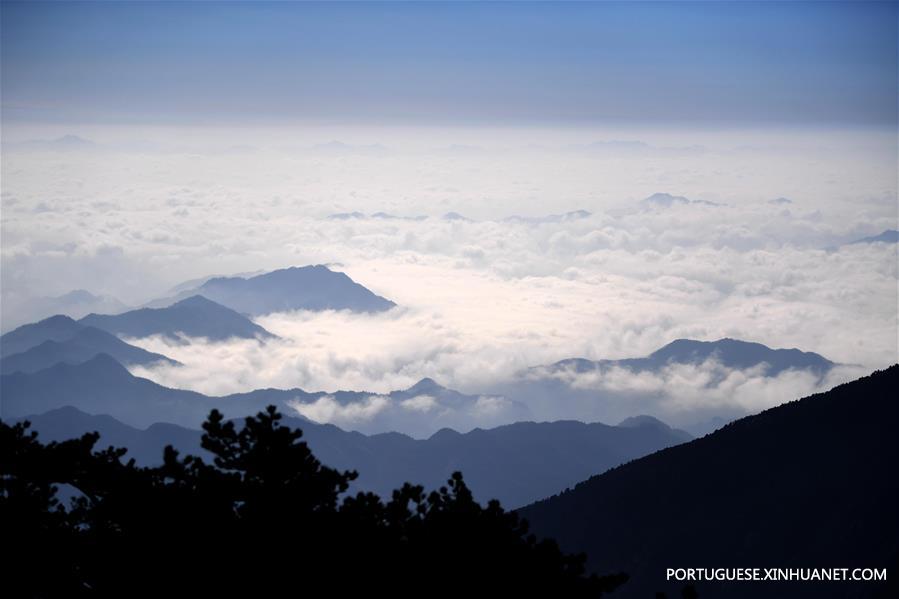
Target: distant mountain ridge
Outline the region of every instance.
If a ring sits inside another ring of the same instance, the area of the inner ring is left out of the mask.
[[[788,349],[773,349],[762,344],[726,338],[715,341],[701,341],[686,339],[678,339],[664,346],[646,357],[615,360],[600,360],[594,361],[578,358],[562,360],[547,367],[537,367],[529,370],[536,373],[541,368],[550,370],[570,368],[578,372],[616,367],[637,371],[656,370],[668,364],[700,364],[709,360],[716,360],[728,368],[748,369],[767,365],[766,372],[767,376],[775,376],[788,369],[809,370],[821,376],[837,364],[814,352],[805,352],[794,348]]]
[[[448,429],[439,431],[427,439],[418,440],[398,433],[366,435],[296,418],[284,418],[284,425],[303,430],[303,439],[323,463],[335,468],[357,470],[360,476],[352,489],[372,491],[386,497],[405,482],[423,484],[427,488],[438,488],[454,470],[463,470],[466,480],[479,500],[498,499],[506,506],[517,507],[559,491],[587,477],[634,458],[688,439],[661,425],[621,427],[565,421],[536,423],[522,422],[485,430],[477,429],[464,434]],[[170,424],[155,423],[143,430],[128,426],[107,415],[91,416],[69,406],[28,418],[43,441],[69,439],[94,430],[102,434],[97,448],[113,446],[130,448],[126,458],[134,458],[141,465],[161,464],[163,447],[171,445],[181,452],[208,457],[200,447],[201,431]]]
[[[24,325],[0,336],[0,357],[21,353],[34,347],[45,341],[65,342],[82,330],[84,326],[68,316],[57,315],[49,317],[38,322]]]
[[[183,335],[190,337],[201,337],[216,341],[232,338],[265,339],[276,337],[238,312],[200,295],[192,295],[164,308],[142,308],[115,315],[91,314],[79,320],[80,324],[96,327],[116,335],[137,338],[160,335],[177,341]]]
[[[678,196],[667,193],[654,193],[654,194],[642,200],[641,203],[644,207],[651,208],[670,208],[677,205],[702,205],[715,207],[723,205],[718,203],[704,200],[691,200],[682,196]]]
[[[504,406],[503,421],[522,420],[528,417],[527,410],[513,401],[498,397],[464,394],[441,386],[428,378],[407,389],[381,394],[360,391],[310,392],[300,389],[263,389],[217,397],[207,396],[196,392],[165,387],[150,380],[134,376],[118,362],[106,354],[100,354],[78,365],[60,363],[33,373],[17,372],[0,376],[3,417],[18,417],[70,406],[92,414],[107,414],[131,426],[146,426],[163,420],[188,427],[198,427],[214,407],[230,418],[243,417],[273,404],[286,413],[316,414],[319,407],[327,412],[359,406],[364,407],[374,405],[380,411],[367,420],[360,421],[353,427],[371,433],[386,430],[401,430],[418,436],[428,435],[445,425],[470,430],[478,422],[490,422],[489,418],[478,418],[482,407]]]
[[[894,244],[899,243],[899,230],[886,230],[877,235],[863,238],[851,242],[850,245],[857,244],[864,244],[879,243]]]
[[[33,373],[51,367],[57,363],[78,364],[85,362],[102,353],[112,357],[123,365],[148,365],[162,363],[178,366],[178,362],[160,354],[150,352],[122,341],[114,335],[90,326],[83,326],[72,335],[61,341],[48,339],[21,352],[3,357],[0,361],[0,373],[5,374],[16,372]]]
[[[894,430],[899,418],[899,364],[858,380],[739,420],[706,437],[658,452],[590,478],[570,490],[519,510],[537,534],[554,537],[566,551],[586,551],[590,568],[606,571],[624,570],[632,578],[619,592],[622,597],[643,597],[662,590],[673,596],[682,585],[664,580],[666,567],[838,567],[895,568],[899,554],[899,483],[899,437]],[[768,595],[776,586],[779,597],[857,597],[896,596],[877,583],[705,583],[695,583],[700,596],[753,597]]]
[[[796,375],[797,382],[811,391],[828,383],[831,372],[839,365],[816,353],[792,349],[773,349],[759,343],[726,338],[713,341],[677,339],[646,356],[620,359],[602,359],[570,358],[521,370],[509,380],[499,382],[487,389],[491,392],[515,398],[528,406],[534,418],[563,417],[587,421],[616,422],[638,414],[656,417],[693,435],[702,435],[758,409],[746,399],[751,385],[766,386],[769,380],[788,372]],[[678,401],[677,392],[720,398],[715,402]],[[773,406],[779,393],[786,393],[786,387],[777,385],[772,394],[765,395]],[[732,391],[745,386],[741,401]],[[784,394],[781,401],[787,401],[790,397]]]
[[[285,268],[249,278],[214,278],[203,284],[197,291],[203,295],[243,313],[258,315],[287,310],[349,310],[357,312],[381,312],[395,307],[395,303],[375,294],[352,280],[345,273],[332,271],[324,265]]]
[[[10,308],[4,312],[2,327],[6,332],[25,324],[42,320],[54,315],[64,315],[76,319],[93,312],[107,314],[114,314],[127,310],[129,307],[114,297],[94,294],[82,289],[76,289],[59,296],[49,297],[30,297],[26,300],[22,299],[13,302]]]
[[[109,355],[101,353],[80,364],[59,363],[34,373],[17,372],[0,376],[1,412],[4,419],[44,412],[70,404],[89,413],[106,414],[137,425],[148,425],[161,419],[176,422],[199,422],[215,404],[207,396],[191,391],[166,388],[146,379],[135,377],[121,364]]]
[[[637,372],[659,372],[671,364],[703,364],[708,360],[718,360],[705,379],[712,386],[734,368],[754,368],[760,376],[772,376],[791,368],[804,368],[820,377],[833,363],[816,354],[794,350],[773,350],[762,345],[726,339],[715,342],[678,340],[643,358],[609,361],[568,360],[525,372],[520,380],[489,390],[489,394],[466,394],[446,388],[427,378],[409,388],[380,393],[357,391],[311,392],[300,389],[257,389],[216,398],[166,387],[132,376],[112,360],[94,360],[104,354],[125,365],[166,358],[106,337],[110,347],[95,345],[86,350],[76,343],[61,346],[55,339],[69,340],[83,325],[62,317],[20,328],[2,338],[2,348],[34,347],[35,338],[55,341],[16,356],[5,356],[2,364],[3,413],[19,416],[71,405],[92,413],[107,413],[131,425],[144,426],[163,419],[187,426],[198,426],[213,405],[231,417],[239,417],[272,404],[319,421],[330,421],[368,433],[395,429],[420,438],[444,427],[462,430],[525,420],[550,420],[564,417],[590,422],[618,422],[640,414],[656,417],[696,434],[703,434],[747,413],[738,405],[724,401],[696,412],[659,411],[656,395],[618,394],[572,386],[570,377],[591,376],[617,366]],[[92,369],[119,371],[113,389],[104,386],[109,377],[99,376]],[[85,368],[49,368],[57,362],[80,364]]]
[[[214,277],[193,288],[183,290],[173,298],[151,302],[148,306],[159,307],[192,295],[199,295],[243,314],[254,316],[264,315],[274,312],[298,310],[347,310],[366,313],[382,312],[395,307],[396,303],[375,294],[342,272],[334,271],[323,265],[284,268],[248,277]]]

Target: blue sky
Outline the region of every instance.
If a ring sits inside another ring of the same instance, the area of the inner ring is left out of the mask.
[[[301,122],[403,124],[645,124],[649,125],[896,126],[897,85],[897,4],[852,2],[476,3],[10,3],[2,3],[2,93],[4,122],[185,123],[264,123]]]

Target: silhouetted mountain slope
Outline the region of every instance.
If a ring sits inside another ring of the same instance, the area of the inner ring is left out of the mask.
[[[246,402],[238,406],[224,398],[211,398],[195,392],[166,388],[146,379],[133,376],[118,362],[106,354],[99,354],[85,363],[75,365],[61,363],[32,374],[16,373],[0,376],[0,412],[5,419],[40,413],[70,405],[93,414],[107,414],[130,424],[146,426],[163,419],[180,423],[200,423],[212,408],[216,407],[229,415],[241,416],[259,409],[259,405]]]
[[[96,327],[117,335],[139,338],[154,335],[161,335],[176,339],[182,334],[191,337],[203,337],[213,340],[222,340],[234,337],[245,338],[269,338],[273,335],[235,311],[199,295],[194,295],[165,308],[143,308],[116,315],[105,315],[91,314],[78,321],[82,324]]]
[[[483,502],[495,497],[507,506],[516,507],[559,491],[587,477],[634,458],[685,440],[683,436],[659,422],[623,427],[565,421],[546,423],[523,422],[487,430],[479,429],[463,434],[445,428],[427,440],[418,440],[395,432],[369,436],[295,418],[284,418],[285,425],[303,430],[305,442],[328,467],[357,470],[360,474],[352,489],[372,491],[387,497],[393,489],[409,481],[431,488],[439,487],[456,470],[463,471],[476,497]],[[201,431],[168,424],[154,424],[145,430],[130,427],[109,416],[90,416],[70,406],[27,418],[43,441],[61,441],[95,431],[100,433],[100,448],[110,445],[129,448],[128,458],[135,458],[140,465],[159,465],[162,460],[162,449],[169,443],[181,452],[205,455],[200,448]]]
[[[46,341],[67,341],[85,327],[68,316],[56,315],[34,323],[21,326],[5,334],[0,337],[0,357],[21,353]]]
[[[582,359],[570,359],[557,362],[548,369],[571,368],[578,372],[615,367],[625,368],[634,371],[656,370],[670,364],[699,364],[711,359],[718,361],[721,365],[727,368],[748,369],[767,364],[765,372],[768,376],[775,376],[788,369],[809,370],[820,375],[831,369],[835,364],[821,355],[811,352],[804,352],[797,349],[772,349],[762,344],[726,338],[711,342],[682,339],[675,340],[646,357],[615,360],[605,360],[593,361]]]
[[[63,341],[48,340],[17,354],[7,356],[0,360],[0,373],[5,374],[16,372],[33,373],[62,362],[69,364],[79,364],[87,361],[101,353],[107,354],[124,365],[145,365],[160,362],[164,362],[175,365],[179,363],[163,355],[150,352],[128,344],[111,334],[93,327],[83,327],[71,337]]]
[[[243,314],[262,315],[273,312],[295,310],[349,310],[357,312],[375,312],[384,311],[394,307],[394,303],[373,293],[341,272],[335,272],[322,265],[282,269],[250,277],[217,277],[208,280],[195,289],[182,292],[178,297],[188,294],[199,294]]]
[[[101,436],[96,448],[101,449],[110,446],[128,448],[126,459],[134,458],[138,465],[162,465],[163,448],[167,445],[171,445],[180,452],[207,457],[207,453],[200,447],[201,431],[166,423],[156,423],[144,429],[129,426],[108,415],[91,415],[70,406],[25,418],[32,423],[32,429],[39,432],[40,438],[43,442],[69,440],[90,432],[98,432]]]
[[[711,435],[661,451],[582,482],[573,489],[520,510],[538,534],[555,537],[566,551],[586,551],[591,568],[626,571],[632,576],[621,597],[646,597],[653,591],[678,589],[682,584],[664,582],[666,567],[847,567],[890,568],[890,577],[899,565],[899,451],[896,423],[899,419],[899,369],[898,365],[851,383],[738,420]],[[796,597],[866,597],[885,590],[874,583],[735,583],[696,583],[700,596],[753,597],[772,595]]]

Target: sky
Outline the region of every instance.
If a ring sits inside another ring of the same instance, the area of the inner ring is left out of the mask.
[[[5,122],[236,123],[460,124],[505,125],[616,123],[691,126],[826,125],[887,126],[896,124],[897,8],[896,2],[705,2],[491,3],[89,2],[3,2],[3,116]]]
[[[575,383],[601,393],[624,393],[631,402],[672,422],[727,403],[752,412],[899,361],[898,246],[851,242],[897,227],[897,4],[853,2],[625,3],[3,3],[2,8],[2,159],[0,173],[0,327],[4,331],[42,317],[58,296],[82,288],[105,299],[89,307],[102,312],[169,296],[174,285],[196,278],[325,263],[399,305],[385,314],[283,312],[255,319],[281,340],[173,343],[156,337],[129,341],[183,362],[181,367],[136,368],[133,372],[167,385],[216,395],[265,387],[368,391],[377,394],[409,387],[424,376],[474,395],[497,391],[527,368],[573,357],[611,359],[644,356],[677,338],[712,340],[728,337],[817,352],[846,366],[824,381],[791,373],[774,379],[756,371],[721,374],[719,365]],[[330,422],[371,432],[392,422],[380,395],[360,409],[317,406]],[[531,406],[534,418],[600,420],[625,416],[585,404]],[[496,425],[507,416],[496,410],[440,422]],[[644,201],[657,192],[687,198],[670,206]],[[627,389],[666,401],[654,406],[633,401]]]

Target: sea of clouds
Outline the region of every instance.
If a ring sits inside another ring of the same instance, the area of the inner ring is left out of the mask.
[[[280,313],[255,319],[280,340],[176,344],[157,337],[130,341],[184,363],[184,367],[135,368],[135,373],[166,385],[219,394],[265,387],[370,391],[373,399],[349,412],[326,401],[308,408],[310,416],[345,424],[385,412],[379,394],[410,386],[425,376],[474,395],[514,378],[525,368],[575,356],[593,359],[643,356],[676,338],[714,339],[729,337],[817,352],[832,360],[869,371],[897,361],[897,246],[847,242],[898,227],[895,137],[874,132],[731,132],[447,131],[373,131],[340,138],[341,132],[89,129],[77,132],[96,143],[63,148],[47,143],[11,143],[4,147],[1,254],[3,331],[33,319],[36,300],[81,288],[135,306],[170,293],[171,287],[189,278],[324,263],[398,304],[397,309],[371,316],[332,311]],[[608,390],[663,389],[672,410],[732,398],[745,409],[760,409],[822,386],[798,376],[771,382],[761,373],[737,373],[714,393],[705,393],[701,371],[638,377],[619,372],[592,383]],[[691,199],[668,206],[642,201],[657,192]],[[538,410],[534,417],[580,417],[582,410]],[[18,133],[52,139],[60,131]]]

